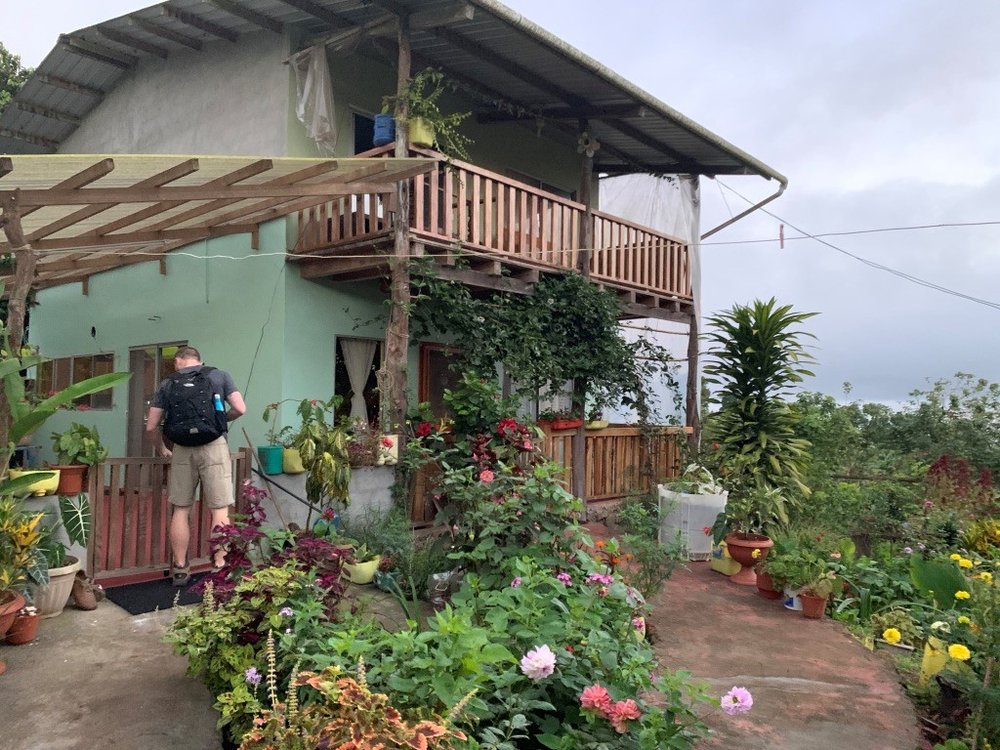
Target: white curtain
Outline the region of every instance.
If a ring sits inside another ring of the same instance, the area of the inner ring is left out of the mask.
[[[349,339],[341,339],[340,342],[343,353],[352,394],[351,409],[351,419],[361,418],[367,423],[368,419],[366,403],[364,397],[364,390],[373,362],[378,342],[373,340]]]
[[[293,55],[290,59],[296,77],[297,91],[296,115],[305,127],[308,135],[316,144],[321,156],[334,156],[337,140],[336,119],[331,78],[325,47],[321,45],[311,47]]]

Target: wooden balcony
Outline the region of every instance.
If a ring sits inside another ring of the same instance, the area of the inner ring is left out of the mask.
[[[584,205],[464,162],[454,161],[449,165],[437,153],[415,148],[412,155],[439,158],[434,170],[411,180],[410,225],[414,256],[431,256],[440,263],[442,272],[478,287],[527,291],[541,273],[562,273],[576,269],[581,247],[582,226],[587,214]],[[593,247],[590,256],[591,279],[619,293],[625,317],[654,317],[686,319],[692,304],[690,255],[686,244],[675,238],[597,210],[591,213]],[[293,254],[310,256],[298,260],[305,278],[343,280],[382,277],[387,271],[386,252],[391,252],[393,227],[396,215],[393,195],[361,194],[343,196],[298,213],[298,240]],[[371,158],[389,158],[391,145],[364,153]],[[455,268],[460,256],[465,263],[462,269]]]

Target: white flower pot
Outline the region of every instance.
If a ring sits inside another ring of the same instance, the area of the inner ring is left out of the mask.
[[[80,560],[74,557],[67,557],[63,566],[49,570],[49,583],[44,586],[32,586],[32,597],[40,618],[48,618],[60,615],[67,603],[71,593],[76,572],[81,569]]]

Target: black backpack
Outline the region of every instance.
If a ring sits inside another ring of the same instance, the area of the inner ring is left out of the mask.
[[[225,411],[216,411],[214,403],[214,388],[207,374],[216,368],[204,366],[198,370],[189,372],[175,372],[167,378],[169,386],[165,395],[164,409],[166,414],[162,433],[174,443],[184,446],[198,446],[207,444],[226,434],[228,426]]]

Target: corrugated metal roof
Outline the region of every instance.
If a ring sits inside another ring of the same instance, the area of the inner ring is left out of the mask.
[[[463,91],[481,104],[480,116],[487,119],[522,119],[556,129],[559,138],[575,139],[578,116],[587,116],[590,132],[602,145],[595,158],[598,171],[686,172],[704,174],[755,174],[785,182],[778,172],[697,124],[649,94],[495,0],[312,0],[171,0],[63,36],[0,117],[0,153],[46,153],[54,151],[91,109],[143,58],[161,57],[223,39],[233,42],[250,33],[291,31],[305,39],[363,26],[387,15],[387,9],[425,16],[445,16],[464,4],[472,9],[471,17],[454,17],[411,33],[415,66],[438,66],[463,85]]]

